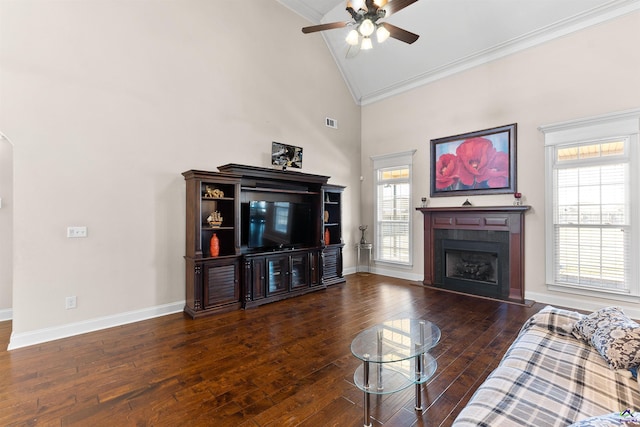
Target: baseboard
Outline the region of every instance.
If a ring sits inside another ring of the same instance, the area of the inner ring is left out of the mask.
[[[356,273],[356,268],[354,267],[348,267],[350,268],[345,268],[343,271],[343,276],[346,275],[348,275]]]
[[[12,333],[7,350],[11,350],[55,340],[127,324],[175,313],[182,311],[186,301],[181,301],[168,304],[156,306],[134,311],[92,319],[86,321],[68,324],[22,333]]]
[[[400,271],[398,270],[386,269],[379,266],[372,267],[371,273],[386,276],[413,281],[422,282],[423,278],[423,274],[415,274],[408,271],[406,272]]]
[[[10,308],[6,309],[0,309],[0,321],[5,321],[12,320],[13,316],[12,315],[12,309]]]

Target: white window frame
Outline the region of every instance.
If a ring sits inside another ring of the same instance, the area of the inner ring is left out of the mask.
[[[640,136],[640,108],[625,111],[565,122],[546,125],[539,128],[545,135],[545,231],[546,284],[550,290],[603,298],[637,302],[640,298],[640,263],[634,262],[640,253],[640,174],[637,170],[640,166],[639,150]],[[628,200],[630,236],[630,265],[628,271],[628,293],[617,290],[597,289],[555,282],[555,267],[554,196],[555,187],[554,172],[555,153],[557,147],[592,142],[604,142],[613,139],[626,140],[629,165],[629,196]]]
[[[378,192],[379,176],[378,172],[382,169],[394,168],[398,167],[407,166],[409,170],[409,176],[408,180],[409,188],[409,195],[408,208],[411,209],[413,196],[413,187],[412,183],[413,177],[412,162],[416,149],[408,151],[370,157],[373,161],[373,181],[374,203],[374,237],[377,241],[380,232],[379,227],[378,210]],[[408,250],[409,251],[408,262],[403,262],[381,259],[380,254],[380,245],[376,245],[376,241],[374,240],[374,259],[377,264],[386,264],[398,266],[409,267],[413,267],[413,216],[410,211],[408,214],[408,241],[409,245]]]

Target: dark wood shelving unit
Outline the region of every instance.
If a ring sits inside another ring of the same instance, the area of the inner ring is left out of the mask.
[[[217,312],[252,307],[318,290],[344,281],[342,273],[342,259],[341,198],[344,187],[328,184],[327,176],[233,164],[218,167],[218,172],[191,170],[183,173],[186,183],[186,297],[185,312],[194,318]],[[311,208],[311,227],[307,243],[298,247],[287,247],[265,250],[250,248],[244,235],[248,220],[245,206],[256,200],[282,201],[305,204]],[[206,219],[215,212],[222,216],[222,223],[212,227]],[[219,253],[211,255],[210,244],[214,232],[219,242]],[[325,229],[329,229],[330,239],[325,241]],[[330,220],[325,221],[325,210]]]
[[[323,281],[329,285],[331,285],[344,282],[343,272],[342,255],[344,244],[342,236],[342,194],[345,187],[336,185],[326,184],[323,188],[323,230],[330,232],[328,242],[323,234],[324,249],[323,254]]]

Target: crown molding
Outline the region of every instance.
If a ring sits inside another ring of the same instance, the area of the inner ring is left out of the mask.
[[[480,51],[413,77],[368,94],[358,94],[358,90],[347,80],[347,84],[351,92],[357,94],[354,98],[357,104],[362,106],[374,103],[384,99],[436,81],[524,50],[581,30],[636,11],[640,10],[640,0],[618,0],[586,11],[582,13],[512,39],[487,49]],[[344,77],[345,72],[341,71]]]

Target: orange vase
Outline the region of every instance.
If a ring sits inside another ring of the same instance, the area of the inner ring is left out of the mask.
[[[325,244],[326,245],[330,244],[330,233],[328,228],[325,228],[324,238]]]
[[[214,232],[210,241],[210,256],[213,257],[217,257],[219,254],[219,240],[216,234]]]

